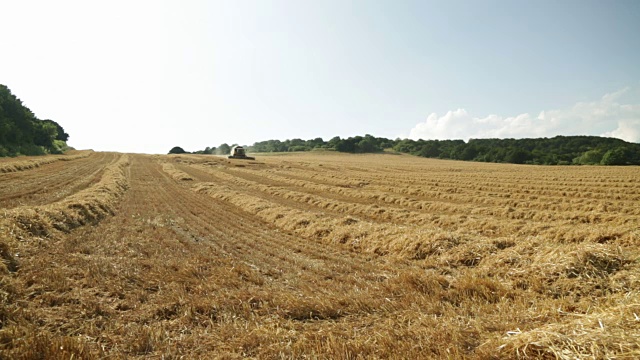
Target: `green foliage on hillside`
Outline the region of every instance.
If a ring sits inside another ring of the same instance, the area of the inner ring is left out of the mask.
[[[591,136],[558,136],[551,138],[523,139],[471,139],[466,143],[461,140],[446,141],[402,140],[396,143],[394,147],[396,151],[422,156],[435,158],[489,162],[523,164],[566,165],[572,164],[579,165],[640,165],[640,144],[626,142],[620,139]]]
[[[0,84],[0,157],[5,156],[31,155],[56,154],[61,153],[67,149],[66,141],[68,140],[69,136],[59,124],[52,120],[40,120],[28,108],[23,105],[21,100],[11,93],[10,89],[7,86]]]
[[[335,137],[328,141],[324,141],[322,138],[318,138],[306,140],[298,139],[294,139],[282,141],[278,140],[269,140],[255,143],[247,149],[248,151],[256,153],[265,152],[288,152],[301,151],[326,150],[333,150],[342,152],[359,153],[365,153],[380,152],[389,147],[393,146],[394,141],[387,139],[374,137],[368,134],[363,137],[359,136],[351,137],[343,140],[339,137]]]
[[[190,152],[186,151],[180,147],[176,146],[169,151],[169,154],[194,154],[217,155],[229,155],[232,147],[238,144],[228,145],[226,142],[217,147],[207,147],[203,150],[193,151],[195,152]]]
[[[281,152],[304,151],[310,151],[317,148],[321,148],[326,145],[322,138],[317,138],[308,140],[296,139],[282,141],[278,140],[268,140],[254,143],[248,150],[252,152]]]
[[[310,140],[295,139],[282,141],[278,140],[270,140],[258,142],[248,148],[249,152],[278,152],[309,151],[323,149],[351,153],[370,153],[381,152],[386,149],[391,149],[397,152],[432,158],[487,162],[523,164],[568,165],[640,165],[640,144],[626,142],[620,139],[591,136],[558,136],[551,138],[523,139],[472,139],[467,142],[460,140],[394,140],[366,135],[346,138],[335,137],[328,141],[318,138]]]

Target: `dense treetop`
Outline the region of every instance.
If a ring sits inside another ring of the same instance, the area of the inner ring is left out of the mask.
[[[183,154],[187,152],[182,148],[178,146],[176,146],[171,149],[168,154]]]
[[[7,86],[0,84],[0,156],[39,155],[50,153],[62,153],[67,147],[66,141],[68,140],[69,136],[59,124],[52,120],[40,120],[28,108],[23,105],[21,100],[11,93],[10,89]]]

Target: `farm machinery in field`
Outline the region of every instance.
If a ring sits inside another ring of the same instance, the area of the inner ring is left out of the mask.
[[[236,146],[231,149],[230,155],[227,157],[230,159],[237,159],[252,160],[256,160],[254,159],[256,158],[247,156],[245,150],[242,146]]]

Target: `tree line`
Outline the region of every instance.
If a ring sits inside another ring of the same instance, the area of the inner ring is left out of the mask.
[[[422,157],[470,161],[520,164],[557,165],[640,165],[640,144],[627,142],[620,139],[594,136],[558,136],[550,138],[510,139],[471,139],[466,142],[462,140],[431,140],[389,139],[368,135],[343,138],[337,136],[327,141],[320,138],[306,140],[298,139],[261,141],[247,147],[247,151],[253,153],[315,151],[327,150],[350,153],[373,153],[387,151],[409,154]],[[204,150],[194,152],[200,154],[228,154],[231,146],[223,144],[218,147],[208,147]]]
[[[247,149],[251,152],[276,152],[299,151],[326,150],[333,150],[341,152],[354,153],[370,153],[381,152],[386,149],[393,147],[396,141],[367,134],[364,136],[357,136],[344,139],[338,136],[326,141],[321,138],[317,138],[308,140],[294,139],[282,141],[276,140],[272,140],[257,142]]]
[[[551,138],[509,139],[471,139],[467,142],[460,140],[400,140],[392,147],[396,151],[424,157],[472,161],[522,164],[559,165],[640,165],[640,144],[626,142],[620,139],[591,136],[558,136]]]
[[[22,101],[15,96],[7,86],[0,84],[0,157],[9,156],[55,154],[61,153],[68,148],[66,142],[70,136],[64,131],[63,127],[53,120],[41,120],[36,117],[30,109],[23,105]]]
[[[226,155],[230,154],[232,147],[237,146],[237,144],[229,145],[226,142],[217,147],[207,147],[203,150],[193,151],[195,152],[189,152],[183,149],[182,147],[176,146],[171,149],[168,154],[196,154],[219,155]]]

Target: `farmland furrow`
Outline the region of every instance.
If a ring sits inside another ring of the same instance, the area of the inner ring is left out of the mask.
[[[414,175],[422,172],[418,169],[406,168],[402,171],[386,176],[379,176],[374,173],[366,176],[358,177],[349,176],[348,181],[358,183],[363,181],[367,183],[366,189],[379,188],[384,191],[413,196],[425,196],[424,200],[441,199],[457,203],[466,202],[475,202],[474,198],[482,200],[480,204],[491,205],[494,198],[522,200],[520,206],[534,208],[540,204],[553,203],[575,210],[591,211],[588,206],[595,202],[616,202],[609,211],[619,208],[625,213],[632,215],[637,213],[630,209],[637,209],[636,203],[638,199],[637,179],[632,176],[615,176],[606,171],[595,172],[590,168],[584,177],[577,178],[574,171],[570,175],[564,170],[549,167],[540,173],[525,174],[527,167],[516,167],[500,166],[501,172],[471,172],[467,166],[466,172],[453,173],[448,169],[431,168],[427,174],[419,176]],[[277,171],[285,177],[312,177],[314,181],[322,180],[334,186],[341,181],[339,174],[322,171],[311,172],[286,170]],[[496,165],[482,164],[488,170]],[[497,173],[501,176],[487,175]],[[523,174],[528,180],[523,181]]]
[[[565,208],[561,211],[552,205],[546,210],[539,210],[513,207],[516,203],[498,206],[474,206],[472,201],[468,204],[453,204],[416,201],[410,198],[400,199],[401,209],[387,206],[364,206],[350,201],[336,202],[327,197],[301,192],[297,193],[281,187],[266,184],[279,184],[274,181],[261,182],[258,174],[264,172],[258,168],[250,170],[231,168],[202,166],[196,163],[180,167],[191,174],[196,179],[211,181],[217,185],[206,190],[210,192],[216,187],[234,189],[242,197],[253,196],[245,200],[235,199],[231,202],[251,204],[265,203],[259,206],[282,207],[283,212],[299,214],[297,220],[285,221],[276,219],[257,208],[263,218],[290,232],[292,228],[298,233],[311,238],[318,237],[340,242],[346,234],[332,235],[332,229],[344,228],[339,222],[349,216],[364,217],[371,222],[359,222],[360,232],[377,243],[385,244],[382,249],[376,246],[369,246],[370,251],[387,252],[383,249],[396,240],[392,236],[409,237],[417,244],[415,248],[400,247],[392,252],[406,253],[408,257],[421,256],[422,250],[417,249],[422,241],[429,243],[428,237],[449,237],[452,232],[464,237],[472,233],[476,236],[487,236],[499,242],[511,242],[518,238],[533,236],[547,236],[557,240],[573,242],[592,241],[598,242],[610,239],[628,239],[633,236],[635,218],[624,213],[617,213],[604,204],[591,203],[589,212],[582,212],[573,208]],[[251,173],[256,182],[232,175],[239,173]],[[403,224],[401,234],[397,234],[394,224]],[[316,225],[298,228],[297,223],[305,224],[310,222]],[[357,195],[357,190],[339,188],[338,192],[351,191]],[[368,185],[359,196],[368,196]],[[387,195],[380,193],[375,195],[387,200]],[[613,223],[621,225],[615,230],[610,227]],[[313,214],[321,214],[322,218],[314,218]],[[300,210],[309,211],[306,217]],[[540,207],[545,208],[544,202],[540,202]],[[391,195],[392,203],[397,201]],[[301,191],[307,190],[302,186]]]
[[[0,174],[0,208],[10,209],[19,206],[27,206],[42,205],[58,201],[99,181],[105,168],[116,161],[118,157],[113,153],[91,153],[90,156],[71,161],[57,161],[37,168],[27,172],[17,172]]]
[[[573,209],[562,211],[552,209],[538,210],[512,208],[513,203],[496,206],[484,205],[480,207],[469,204],[452,204],[437,202],[416,201],[410,198],[399,198],[381,193],[371,193],[364,189],[357,191],[353,190],[354,197],[367,197],[384,200],[392,205],[366,205],[346,199],[338,199],[306,192],[294,191],[276,185],[267,185],[256,175],[251,175],[256,181],[233,175],[245,172],[241,170],[204,169],[209,175],[192,173],[197,178],[217,179],[216,183],[230,187],[243,193],[248,193],[274,203],[293,208],[302,208],[321,213],[325,216],[333,214],[337,217],[348,215],[363,217],[377,223],[385,222],[408,225],[407,232],[421,232],[425,228],[446,231],[474,231],[494,237],[514,235],[514,220],[527,220],[526,227],[518,231],[519,235],[539,235],[542,229],[547,229],[550,223],[556,224],[551,231],[557,232],[560,228],[575,233],[575,224],[589,224],[592,229],[600,224],[605,224],[603,228],[609,228],[609,224],[617,222],[623,224],[631,220],[629,216],[620,214],[600,212],[602,206],[591,204],[591,211],[586,213]],[[353,189],[337,189],[342,193]],[[192,171],[187,167],[183,166],[184,171]],[[301,187],[301,191],[309,190],[305,187]],[[394,207],[400,204],[404,207]],[[333,190],[325,189],[328,193]],[[540,203],[543,208],[545,203]]]
[[[75,151],[75,150],[63,155],[34,156],[30,156],[25,158],[0,158],[0,173],[26,171],[38,168],[45,165],[60,161],[72,161],[90,156],[93,152],[92,150],[80,151]]]
[[[532,181],[523,182],[522,177],[530,167],[489,164],[482,164],[484,171],[476,171],[464,165],[453,167],[451,162],[428,161],[429,172],[425,174],[417,163],[419,159],[408,162],[406,158],[400,157],[399,162],[406,166],[395,166],[391,172],[369,167],[358,172],[350,171],[348,178],[343,175],[347,169],[333,166],[332,158],[328,159],[330,163],[321,167],[308,165],[288,163],[277,168],[277,173],[287,177],[305,179],[311,177],[314,181],[321,182],[333,186],[342,186],[355,182],[368,181],[382,186],[402,188],[420,183],[428,188],[438,186],[446,191],[459,187],[475,187],[478,183],[482,187],[487,186],[492,190],[516,189],[521,188],[527,191],[535,190],[576,191],[577,196],[587,196],[591,191],[600,189],[620,195],[635,195],[640,194],[634,184],[638,180],[633,177],[613,176],[608,171],[601,171],[597,172],[592,169],[584,170],[584,176],[580,175],[580,169],[573,170],[571,177],[567,177],[566,171],[561,167],[546,167],[544,172],[527,174]],[[380,162],[386,162],[380,157]],[[497,171],[490,171],[493,167]]]
[[[276,179],[287,179],[291,183],[300,183],[304,186],[323,188],[327,191],[342,193],[354,192],[358,194],[364,192],[394,194],[409,196],[413,199],[421,201],[437,201],[442,203],[463,204],[475,203],[479,206],[512,206],[517,202],[519,207],[546,211],[548,205],[554,207],[550,210],[569,209],[576,211],[589,211],[594,201],[616,200],[616,205],[609,205],[609,211],[619,210],[630,215],[638,215],[638,209],[635,205],[640,198],[640,193],[631,185],[617,186],[598,183],[598,186],[589,185],[573,186],[563,186],[549,185],[535,179],[530,183],[511,182],[506,178],[489,178],[481,176],[464,181],[443,178],[435,180],[439,174],[433,174],[427,179],[410,177],[406,169],[396,178],[392,175],[385,177],[372,176],[359,178],[351,176],[347,179],[341,178],[338,173],[325,172],[323,168],[323,172],[281,170],[276,171],[270,170],[264,172],[266,177]],[[420,188],[414,185],[421,183]]]
[[[362,264],[355,260],[356,255],[337,248],[327,252],[327,245],[288,234],[234,206],[228,204],[180,187],[171,192],[163,192],[164,201],[175,205],[180,211],[181,216],[174,226],[185,231],[178,231],[196,241],[206,241],[221,251],[237,258],[249,258],[258,259],[257,263],[266,264],[275,268],[279,273],[284,267],[289,271],[310,271],[326,277],[335,272],[344,273],[365,272]],[[168,196],[180,194],[182,201]],[[245,239],[259,239],[248,244]],[[231,239],[229,234],[235,234]],[[191,174],[197,174],[196,170]]]
[[[638,189],[634,168],[611,168],[609,178],[598,169],[565,169],[460,163],[378,155],[356,156],[311,153],[268,157],[246,162],[190,154],[166,156],[124,155],[104,170],[99,182],[51,204],[0,211],[0,233],[11,242],[0,244],[0,358],[315,358],[319,359],[396,358],[552,358],[559,353],[572,357],[610,358],[640,355],[638,318],[638,221],[631,211],[633,200],[600,199],[608,187]],[[553,187],[591,191],[565,200]],[[97,175],[87,167],[80,175],[88,179]]]
[[[224,175],[227,172],[223,168],[212,170],[206,167],[197,167],[192,165],[176,164],[177,168],[201,182],[206,182],[217,183],[223,186],[229,186],[242,192],[248,194],[258,197],[277,202],[284,205],[299,208],[303,208],[309,211],[313,211],[317,212],[317,208],[308,204],[302,204],[299,202],[292,199],[288,199],[281,197],[275,197],[262,191],[260,187],[267,186],[261,184],[257,187],[253,186],[248,186],[241,184],[236,181],[227,181],[234,176],[230,174],[225,179]],[[339,213],[333,212],[337,215]]]

